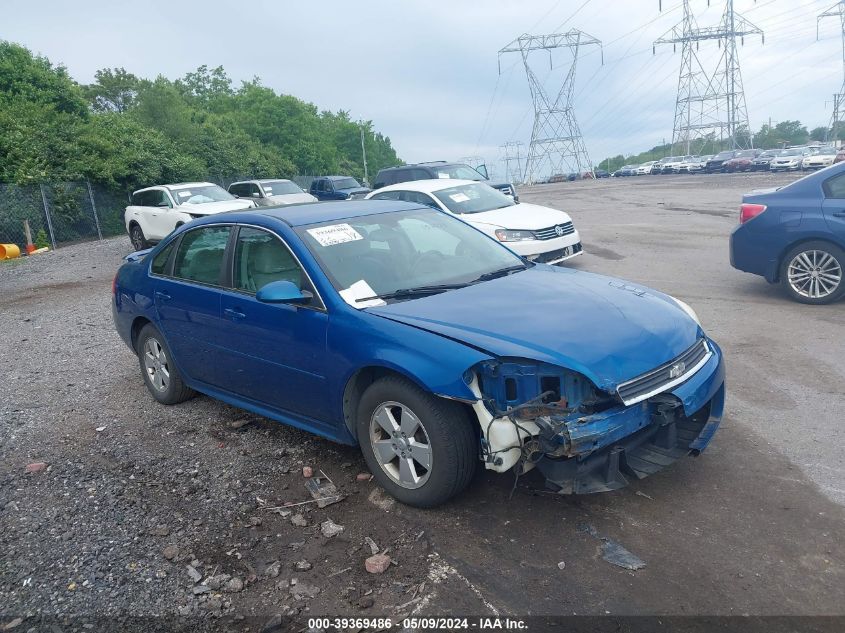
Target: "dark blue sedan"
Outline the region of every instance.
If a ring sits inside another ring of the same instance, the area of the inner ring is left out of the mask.
[[[147,389],[161,404],[179,404],[198,392],[345,444],[359,444],[371,471],[386,490],[405,503],[426,507],[444,502],[467,486],[480,461],[490,470],[520,474],[537,467],[553,490],[563,493],[586,493],[614,489],[660,470],[682,456],[702,452],[719,426],[724,405],[724,370],[720,348],[705,335],[691,307],[665,294],[612,278],[525,261],[498,242],[451,215],[414,204],[391,201],[355,201],[228,213],[191,222],[174,232],[153,249],[131,254],[115,278],[113,312],[117,330],[138,359]]]
[[[843,270],[845,266],[845,163],[839,163],[780,188],[753,192],[744,196],[740,213],[740,224],[731,234],[730,249],[731,264],[734,268],[762,276],[771,283],[780,283],[791,298],[802,303],[825,304],[839,300],[845,293]]]

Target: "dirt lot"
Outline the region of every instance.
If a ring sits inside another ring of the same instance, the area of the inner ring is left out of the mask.
[[[625,277],[675,295],[691,304],[725,352],[729,374],[729,397],[724,425],[707,451],[629,489],[588,497],[560,497],[543,492],[539,478],[523,477],[511,499],[512,477],[481,473],[468,491],[443,509],[419,511],[391,502],[372,482],[355,479],[365,468],[358,453],[202,397],[172,408],[158,405],[144,390],[136,360],[113,331],[109,304],[111,277],[130,244],[125,238],[65,248],[53,254],[0,265],[0,342],[5,370],[0,392],[0,625],[19,616],[25,631],[43,616],[78,616],[77,624],[100,617],[185,616],[225,630],[239,630],[282,613],[304,623],[310,615],[504,614],[845,615],[845,471],[842,467],[845,304],[813,308],[788,302],[776,287],[729,268],[727,242],[743,191],[783,183],[790,176],[738,175],[717,177],[654,177],[548,185],[521,192],[524,200],[566,209],[581,230],[587,253],[571,264],[578,268]],[[323,509],[308,505],[272,511],[265,508],[309,499],[301,470],[306,464],[330,477],[348,497]],[[605,562],[598,535],[615,540],[647,563],[633,572]],[[367,536],[396,562],[382,575],[368,574],[363,565],[370,552]],[[337,536],[324,537],[320,525],[329,519],[345,528]],[[43,461],[47,469],[29,474],[26,466]]]

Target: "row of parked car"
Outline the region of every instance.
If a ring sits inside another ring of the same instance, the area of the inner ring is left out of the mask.
[[[384,169],[377,174],[374,190],[363,186],[353,178],[345,176],[326,176],[313,179],[306,193],[293,181],[282,179],[260,179],[235,182],[226,189],[209,182],[169,184],[151,187],[134,192],[125,213],[126,228],[135,249],[142,250],[160,241],[180,226],[197,218],[224,212],[319,201],[369,199],[412,202],[456,215],[521,255],[538,262],[557,263],[576,256],[582,252],[580,236],[568,214],[556,209],[520,202],[513,183],[492,182],[487,178],[486,169],[478,170],[466,165],[439,161]]]
[[[832,146],[802,146],[794,148],[766,150],[759,149],[741,150],[728,150],[715,155],[696,156],[692,155],[666,157],[660,160],[650,161],[637,165],[625,165],[613,173],[612,177],[625,177],[656,174],[732,173],[737,172],[764,171],[803,171],[819,169],[845,160],[845,151]]]

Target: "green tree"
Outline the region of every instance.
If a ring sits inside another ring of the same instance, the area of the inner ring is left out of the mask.
[[[122,68],[96,70],[95,76],[96,82],[82,87],[83,92],[89,101],[94,112],[116,112],[120,113],[127,112],[135,105],[139,91],[148,83]]]

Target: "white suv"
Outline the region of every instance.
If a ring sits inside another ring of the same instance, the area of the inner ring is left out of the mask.
[[[124,217],[126,228],[133,246],[137,250],[143,250],[156,243],[180,226],[195,218],[227,211],[242,210],[256,206],[249,200],[239,200],[217,185],[205,182],[153,186],[133,192],[130,205],[126,207]]]
[[[517,202],[485,183],[469,180],[445,179],[431,179],[406,182],[384,187],[368,195],[366,199],[383,200],[400,200],[428,206],[453,214],[493,238],[503,243],[517,254],[536,262],[554,264],[582,254],[580,236],[568,214],[555,209],[522,202]]]

